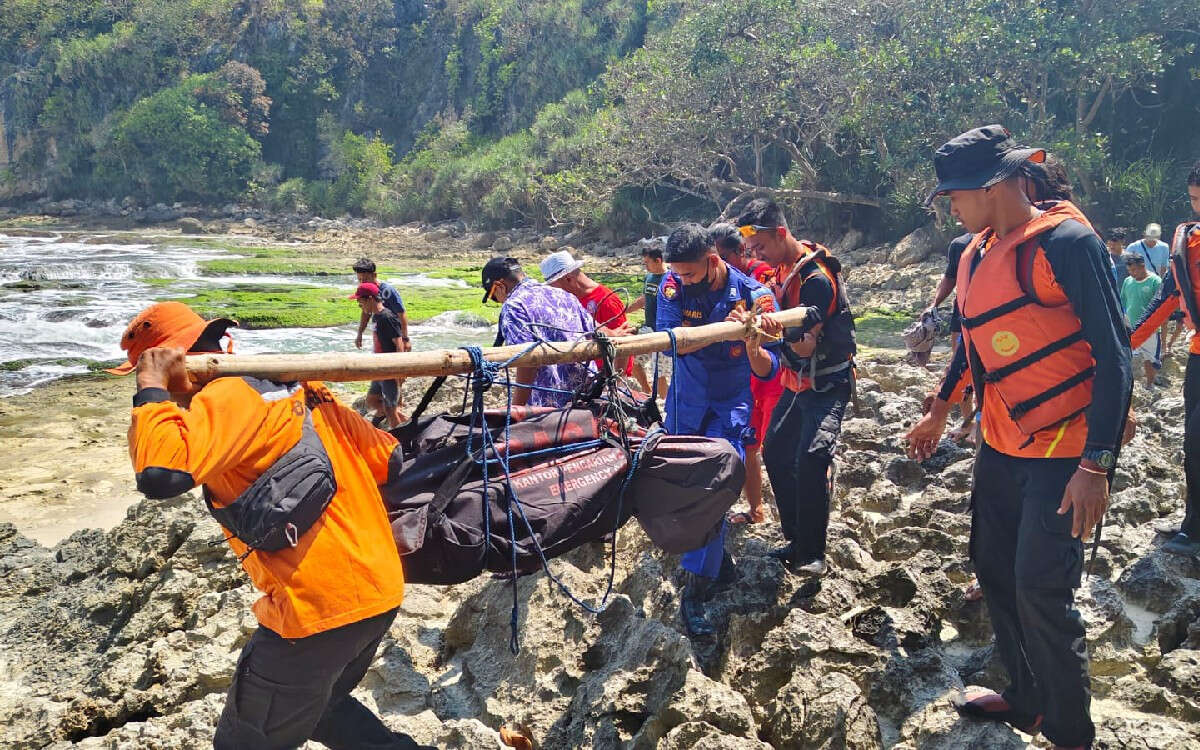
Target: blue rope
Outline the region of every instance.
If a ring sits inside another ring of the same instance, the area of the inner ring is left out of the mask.
[[[558,446],[526,452],[510,456],[510,460],[521,460],[544,455],[564,455],[612,444],[602,439],[595,439],[589,441],[563,446]],[[486,463],[499,463],[499,458],[489,458]]]
[[[599,604],[592,606],[578,598],[549,568],[549,562],[519,499],[509,480],[511,456],[512,392],[515,383],[508,376],[508,368],[517,359],[541,343],[533,341],[528,348],[501,364],[484,361],[481,348],[474,346],[462,347],[469,353],[473,371],[468,377],[473,393],[471,419],[466,443],[468,457],[482,467],[485,541],[483,552],[485,560],[490,542],[490,505],[488,501],[490,478],[489,464],[498,464],[503,471],[513,579],[512,584],[513,601],[510,619],[510,652],[519,653],[519,602],[517,590],[518,565],[517,561],[516,516],[520,518],[526,529],[546,575],[569,599],[592,614],[598,614],[606,608],[614,585],[616,561],[616,532],[619,528],[625,494],[646,451],[662,428],[656,428],[647,434],[639,448],[629,459],[629,466],[618,493],[616,523],[607,586]],[[484,401],[483,396],[487,389],[501,381],[506,386],[506,406],[503,430],[505,444],[502,456],[497,449],[483,415]],[[625,433],[624,416],[615,398],[609,401],[609,407],[617,409],[623,445],[628,453],[628,437]],[[605,440],[593,440],[584,444],[570,447],[572,452],[608,444]],[[480,451],[478,459],[473,449],[475,429],[480,431]],[[518,458],[542,454],[556,449],[546,449],[520,454]],[[615,378],[609,377],[609,390],[615,390]],[[673,357],[675,352],[675,339],[672,331],[671,336]],[[497,379],[500,369],[505,371],[503,381]],[[606,361],[611,358],[611,347],[606,352]],[[493,458],[488,458],[489,448]]]

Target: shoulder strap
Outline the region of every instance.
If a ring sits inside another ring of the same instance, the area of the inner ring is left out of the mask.
[[[840,305],[840,294],[841,290],[837,274],[832,272],[820,258],[810,258],[808,262],[812,263],[814,270],[804,275],[801,281],[801,286],[809,280],[821,274],[828,279],[832,287],[833,292],[829,310],[827,310],[827,315],[831,317],[838,313]]]
[[[1023,293],[1037,304],[1041,304],[1037,294],[1034,279],[1034,268],[1040,236],[1034,237],[1017,247],[1015,260],[1016,268],[1016,273],[1018,284]]]

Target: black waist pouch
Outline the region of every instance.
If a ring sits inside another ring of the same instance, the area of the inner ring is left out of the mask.
[[[301,437],[297,444],[282,456],[230,504],[224,507],[216,507],[206,487],[204,491],[205,502],[212,516],[226,529],[251,549],[273,551],[297,546],[302,535],[309,530],[325,510],[336,492],[336,482],[331,461],[314,429],[310,409],[306,411]]]

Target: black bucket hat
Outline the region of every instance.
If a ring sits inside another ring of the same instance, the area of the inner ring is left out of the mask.
[[[972,190],[990,187],[1013,175],[1026,160],[1041,164],[1045,159],[1045,150],[1025,147],[1018,145],[1008,130],[1000,125],[989,125],[965,132],[945,143],[935,152],[934,163],[939,182],[925,201],[928,206],[937,196],[953,190]]]

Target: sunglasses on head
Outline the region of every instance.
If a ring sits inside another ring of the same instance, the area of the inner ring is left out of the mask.
[[[770,231],[775,229],[775,227],[756,225],[745,225],[737,228],[742,237],[747,238],[763,231]]]

